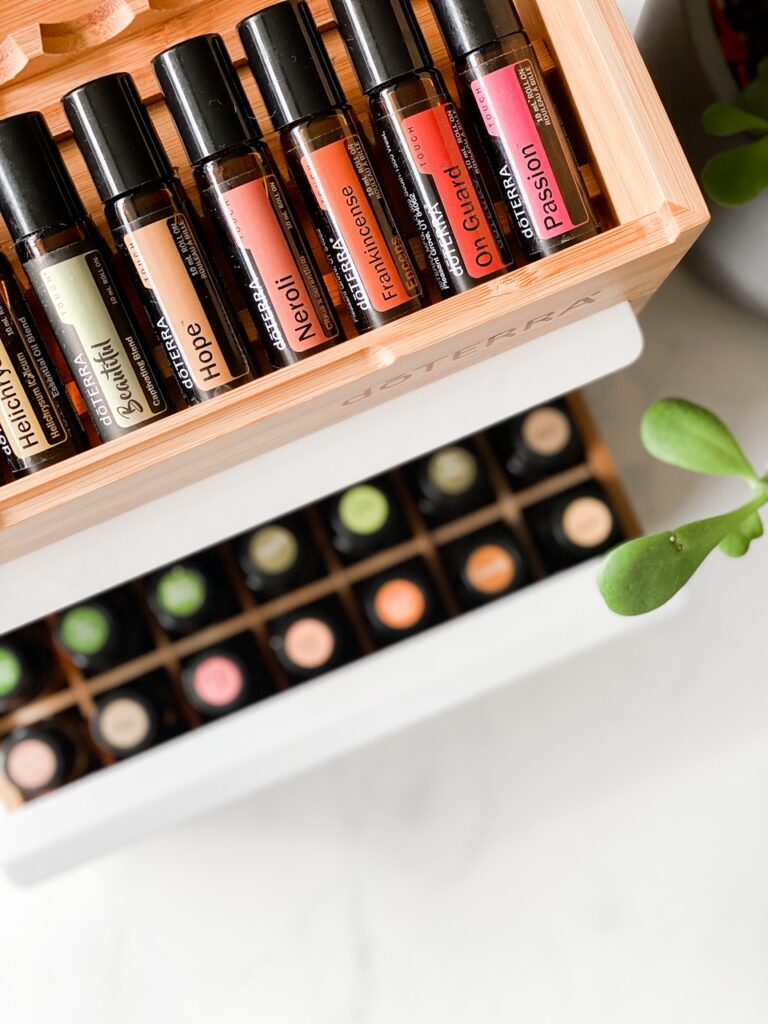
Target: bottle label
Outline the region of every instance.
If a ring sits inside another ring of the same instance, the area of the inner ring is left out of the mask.
[[[558,182],[547,148],[547,140],[559,146],[556,127],[533,62],[527,58],[476,79],[472,83],[472,89],[487,131],[502,142],[510,165],[501,172],[502,180],[510,179],[509,189],[521,191],[538,237],[547,240],[556,238],[586,223],[590,217],[576,182]],[[567,186],[571,201],[570,207],[561,190]]]
[[[384,211],[380,189],[364,148],[357,137],[353,136],[329,144],[302,158],[302,166],[319,205],[333,226],[333,236],[327,244],[339,276],[353,296],[353,305],[363,311],[371,308],[380,313],[389,312],[409,302],[420,293],[420,286],[405,245]]]
[[[151,420],[167,409],[142,349],[134,336],[102,254],[97,250],[78,251],[76,255],[67,255],[69,250],[82,250],[82,243],[78,242],[49,256],[30,261],[24,267],[39,296],[61,347],[102,438],[110,439]]]
[[[219,193],[218,200],[233,237],[237,244],[250,277],[250,285],[256,305],[273,346],[280,350],[287,346],[294,352],[301,353],[327,343],[339,335],[313,270],[297,246],[293,237],[295,230],[275,175],[267,175]]]
[[[406,117],[401,124],[403,135],[418,172],[431,180],[437,192],[437,202],[431,202],[426,211],[446,263],[453,275],[459,277],[467,273],[474,279],[482,279],[504,270],[507,264],[501,252],[497,234],[489,218],[489,210],[475,183],[475,174],[467,159],[468,146],[453,104],[444,104]]]
[[[25,316],[15,316],[0,284],[0,446],[11,458],[13,468],[24,469],[34,464],[37,457],[69,439],[68,431],[56,403],[60,393],[51,375],[38,342]]]
[[[196,285],[209,288],[209,276],[186,218],[180,214],[175,214],[125,232],[123,239],[143,286],[150,292],[151,305],[158,313],[155,323],[179,382],[185,390],[212,391],[237,379],[229,365],[202,303]]]

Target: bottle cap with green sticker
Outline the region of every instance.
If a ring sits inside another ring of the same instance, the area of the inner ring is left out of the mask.
[[[0,701],[16,696],[23,685],[25,676],[25,667],[21,656],[15,648],[7,644],[0,644]]]
[[[173,618],[182,619],[190,619],[199,614],[205,606],[208,596],[208,585],[205,576],[193,566],[177,565],[161,574],[155,585],[154,594],[158,608]]]
[[[60,622],[59,635],[61,643],[73,655],[86,658],[101,654],[108,647],[113,631],[113,624],[111,618],[105,609],[95,604],[84,604],[71,609],[64,613]]]
[[[390,503],[386,494],[378,487],[368,484],[363,484],[351,488],[342,495],[338,507],[338,514],[341,525],[352,533],[365,537],[370,537],[380,532],[386,525],[390,516]]]

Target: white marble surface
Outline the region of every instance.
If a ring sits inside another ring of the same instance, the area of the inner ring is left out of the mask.
[[[695,584],[685,616],[598,651],[245,802],[26,892],[0,882],[0,1020],[5,1024],[198,1024],[267,1021],[288,1024],[686,1024],[763,1024],[768,1018],[768,818],[768,689],[764,637],[768,566],[768,541],[741,563],[717,555]],[[589,392],[646,525],[651,530],[714,511],[739,494],[734,483],[712,484],[655,464],[642,453],[636,430],[643,407],[665,393],[710,403],[738,430],[755,461],[768,459],[768,327],[722,302],[682,271],[664,288],[644,317],[649,349],[639,365]]]

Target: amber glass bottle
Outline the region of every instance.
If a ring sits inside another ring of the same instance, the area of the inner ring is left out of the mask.
[[[57,147],[40,113],[23,114],[0,121],[0,211],[6,221],[27,277],[41,302],[61,350],[102,440],[117,438],[169,413],[169,406],[157,372],[113,272],[110,252],[88,217]]]
[[[63,460],[82,450],[84,438],[55,368],[45,352],[38,330],[7,258],[0,254],[0,450],[13,477],[21,477]]]
[[[107,220],[117,245],[130,270],[159,339],[165,349],[185,400],[189,405],[215,397],[253,379],[254,373],[246,354],[244,337],[235,313],[199,239],[196,216],[173,170],[130,74],[113,74],[93,81],[68,93],[63,102],[72,129],[105,207]]]
[[[582,181],[579,169],[534,51],[510,0],[432,0],[434,12],[456,65],[467,111],[471,111],[480,137],[507,204],[518,238],[528,259],[535,260],[598,234],[599,226]]]
[[[294,3],[283,0],[239,23],[240,36],[275,129],[279,132],[293,175],[301,189],[355,325],[360,333],[382,326],[423,307],[423,292],[411,254],[399,230],[371,160],[363,134],[352,113],[306,3]]]
[[[269,358],[274,368],[285,367],[332,346],[343,337],[333,306],[278,169],[261,137],[261,131],[220,35],[204,35],[183,42],[154,58],[153,65],[194,171],[195,178],[209,218],[217,230]]]
[[[424,249],[427,261],[443,298],[459,294],[506,272],[512,262],[460,117],[439,72],[434,67],[429,48],[407,0],[332,0],[332,6],[363,91],[369,98],[374,127],[390,159]]]

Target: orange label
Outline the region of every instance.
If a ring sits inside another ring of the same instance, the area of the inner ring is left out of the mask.
[[[336,336],[336,330],[318,312],[293,249],[286,234],[286,229],[274,202],[273,178],[266,177],[237,186],[221,195],[221,204],[248,265],[258,300],[265,313],[265,322],[276,343],[285,338],[293,352],[303,352],[325,343]]]
[[[417,292],[407,286],[408,277],[414,274],[399,236],[385,237],[384,229],[392,225],[382,225],[368,195],[368,189],[361,173],[371,181],[376,181],[361,145],[355,144],[357,164],[352,160],[348,140],[339,140],[303,157],[302,164],[319,204],[333,222],[336,239],[334,246],[342,249],[351,274],[357,279],[367,302],[378,312],[386,312],[410,301]],[[408,265],[406,269],[400,264],[393,252],[401,252]]]
[[[194,285],[194,277],[206,278],[206,272],[200,260],[196,242],[184,217],[177,214],[125,233],[124,241],[144,286],[153,293],[153,301],[162,313],[162,318],[156,325],[161,332],[170,334],[196,387],[206,392],[229,383],[234,379]],[[172,359],[175,355],[166,341],[166,348]]]
[[[506,262],[500,250],[495,231],[489,220],[484,203],[474,182],[474,173],[468,164],[457,138],[457,128],[451,118],[456,116],[452,106],[444,104],[413,115],[403,120],[402,129],[412,155],[421,174],[431,177],[440,198],[442,210],[433,208],[430,213],[440,238],[442,226],[440,221],[447,218],[447,227],[455,240],[470,277],[481,279],[504,269]]]

